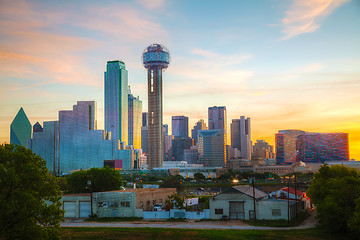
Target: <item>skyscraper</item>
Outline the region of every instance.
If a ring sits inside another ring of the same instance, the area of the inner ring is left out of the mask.
[[[296,153],[297,151],[296,161],[308,162],[315,163],[323,163],[326,161],[349,161],[349,154],[348,133],[306,133],[297,136],[296,143]]]
[[[133,146],[134,149],[141,149],[141,137],[142,115],[142,101],[138,99],[140,98],[138,97],[132,96],[130,88],[129,86],[128,101],[128,131],[129,137],[128,135],[129,142],[128,144]]]
[[[188,136],[188,117],[184,116],[172,116],[172,135],[174,135],[174,137],[182,137],[187,138]]]
[[[107,66],[106,72],[104,74],[105,96],[105,130],[110,131],[112,139],[119,140],[128,144],[128,73],[125,67],[125,63],[118,60],[108,61]]]
[[[223,129],[224,145],[224,149],[225,159],[227,159],[226,147],[227,141],[227,116],[226,107],[224,106],[218,106],[220,107],[215,106],[213,107],[209,107],[208,110],[208,124],[209,124],[208,128],[209,130],[218,129]]]
[[[120,144],[120,140],[112,140],[108,139],[107,132],[103,130],[96,130],[96,101],[79,101],[74,105],[72,110],[59,111],[59,121],[54,121],[44,122],[43,129],[40,124],[35,124],[34,129],[38,129],[33,135],[31,142],[31,148],[33,152],[39,155],[46,160],[48,169],[54,173],[60,174],[79,169],[88,169],[94,167],[103,167],[106,162],[112,161],[120,164],[122,169],[133,169],[135,160],[134,150],[130,148],[126,149],[124,144]]]
[[[232,148],[236,148],[241,151],[240,152],[240,157],[246,159],[251,159],[251,152],[252,148],[251,139],[251,129],[250,118],[246,118],[246,120],[244,116],[241,116],[240,119],[233,119],[231,125],[231,144]]]
[[[191,132],[191,136],[194,140],[196,145],[197,142],[198,132],[200,130],[207,130],[207,127],[203,119],[200,119],[195,125]]]
[[[224,167],[226,164],[226,153],[224,141],[224,129],[216,129],[214,130],[200,130],[198,136],[198,142],[197,146],[198,150],[200,163],[210,167]]]
[[[163,159],[163,100],[162,77],[162,72],[169,66],[170,60],[170,55],[168,50],[163,46],[159,44],[152,44],[145,49],[143,53],[142,58],[144,66],[147,70],[148,74],[148,168],[150,169],[162,167]]]
[[[276,154],[276,163],[281,165],[284,164],[291,164],[296,162],[296,140],[298,135],[306,133],[305,131],[297,130],[280,130],[276,135],[275,133]]]
[[[148,116],[147,112],[143,112],[142,115],[142,126],[147,126],[148,124],[147,125]]]
[[[10,143],[13,144],[21,145],[25,147],[28,147],[28,142],[31,138],[31,125],[22,107],[21,107],[11,124],[10,127]]]

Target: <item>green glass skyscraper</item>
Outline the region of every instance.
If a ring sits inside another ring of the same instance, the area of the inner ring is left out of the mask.
[[[104,75],[105,105],[105,130],[111,133],[111,139],[119,139],[127,145],[128,143],[128,73],[125,67],[125,63],[119,60],[107,61],[107,69]]]
[[[25,147],[28,147],[28,140],[31,139],[31,127],[32,129],[30,122],[27,117],[22,107],[21,107],[10,126],[10,143],[13,144],[21,145]]]

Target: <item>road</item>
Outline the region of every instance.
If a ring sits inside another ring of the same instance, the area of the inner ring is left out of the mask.
[[[92,222],[85,222],[81,220],[76,220],[72,221],[70,220],[61,223],[61,227],[108,227],[131,228],[170,228],[193,229],[227,229],[250,230],[284,230],[301,229],[312,228],[316,226],[317,221],[316,221],[313,213],[309,218],[304,221],[300,226],[294,227],[268,227],[252,226],[245,223],[239,220],[223,221],[204,221],[198,222],[191,220],[188,222],[153,222],[149,221],[127,222],[112,222],[108,223]]]

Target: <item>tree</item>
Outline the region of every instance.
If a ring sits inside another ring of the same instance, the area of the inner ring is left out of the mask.
[[[335,232],[345,232],[352,229],[351,226],[359,220],[359,215],[360,209],[359,205],[360,197],[360,173],[354,169],[339,165],[330,166],[325,165],[320,168],[319,172],[315,174],[308,190],[308,195],[310,196],[312,203],[315,204],[320,225],[328,231]]]
[[[57,184],[54,176],[50,175],[45,162],[42,158],[36,155],[30,150],[22,146],[9,144],[0,145],[0,239],[60,239],[60,223],[63,219],[63,210],[61,210],[61,192]]]
[[[185,204],[185,198],[179,194],[177,193],[172,195],[171,195],[167,198],[169,199],[165,201],[166,205],[166,210],[173,209],[174,209],[174,207],[178,209],[185,209],[184,202]]]
[[[67,180],[69,187],[71,193],[86,193],[90,192],[90,186],[93,192],[99,192],[116,190],[120,189],[122,183],[122,179],[119,171],[110,168],[107,166],[104,168],[92,168],[88,170],[84,170],[72,173]],[[88,184],[91,179],[91,186]]]
[[[194,174],[194,178],[197,180],[202,180],[206,179],[205,175],[202,173],[198,172]]]
[[[184,190],[184,188],[183,184],[184,178],[180,175],[176,175],[178,176],[172,176],[165,178],[163,182],[160,184],[160,188],[176,188],[178,192],[180,192]]]

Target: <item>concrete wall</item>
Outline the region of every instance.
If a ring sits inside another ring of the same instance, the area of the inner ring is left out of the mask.
[[[205,209],[201,212],[188,212],[187,213],[185,209],[172,209],[169,211],[144,211],[143,214],[143,218],[146,219],[160,219],[177,218],[196,219],[209,219],[210,217],[210,211],[209,209]]]
[[[99,192],[94,194],[94,203],[93,207],[94,209],[94,213],[99,217],[135,217],[136,213],[136,194],[132,192]]]
[[[230,216],[229,202],[232,201],[237,201],[244,202],[245,219],[249,219],[249,210],[253,210],[253,199],[250,197],[244,194],[225,194],[225,193],[216,196],[212,198],[211,197],[209,202],[210,206],[210,218],[213,219],[221,219],[224,214],[228,217]],[[221,214],[215,214],[215,209],[223,209],[223,213]]]
[[[75,214],[74,213],[75,218],[80,218],[80,202],[90,202],[90,194],[72,194],[70,195],[63,195],[60,201],[61,202],[63,203],[62,209],[64,209],[64,202],[75,202],[75,210],[74,208]],[[66,213],[65,214],[66,216]]]
[[[271,199],[263,201],[261,201],[257,202],[257,219],[273,220],[277,220],[282,219],[287,220],[288,218],[288,204],[287,200]],[[295,208],[294,201],[290,201],[290,205],[292,205],[290,209],[290,219],[294,218],[295,216],[294,212]]]

